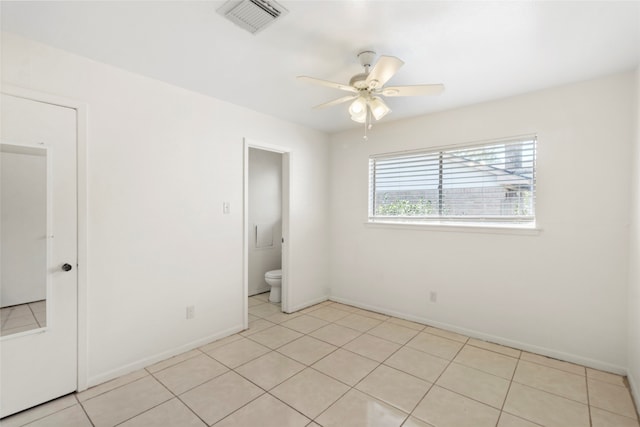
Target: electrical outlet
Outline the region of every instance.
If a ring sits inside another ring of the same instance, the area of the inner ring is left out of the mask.
[[[195,306],[191,305],[193,306],[187,306],[186,309],[186,319],[193,319],[195,316]]]
[[[230,203],[228,202],[223,202],[223,214],[229,214],[230,212]]]
[[[437,292],[433,291],[431,291],[430,294],[430,302],[432,303],[436,303],[437,301]]]

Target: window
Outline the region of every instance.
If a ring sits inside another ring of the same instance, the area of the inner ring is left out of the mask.
[[[533,225],[535,220],[535,177],[536,137],[527,137],[493,142],[463,147],[371,156],[369,162],[369,222],[466,223],[488,223]]]

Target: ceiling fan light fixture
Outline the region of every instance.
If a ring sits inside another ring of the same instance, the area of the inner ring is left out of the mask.
[[[353,116],[358,116],[364,112],[366,112],[366,110],[367,104],[365,99],[361,96],[360,96],[350,105],[349,110],[349,112],[353,118]]]
[[[391,111],[389,107],[378,97],[373,97],[369,102],[369,106],[371,109],[373,115],[376,120],[380,120],[382,118]]]
[[[365,109],[355,114],[351,114],[351,120],[358,123],[365,123],[367,114],[367,108],[365,104]]]

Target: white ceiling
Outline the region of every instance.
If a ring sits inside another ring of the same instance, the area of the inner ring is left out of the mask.
[[[1,2],[3,29],[100,61],[294,122],[329,132],[362,126],[349,120],[346,104],[323,110],[311,110],[312,106],[345,95],[334,89],[308,85],[294,79],[298,74],[347,83],[351,76],[362,71],[356,59],[357,52],[367,49],[401,58],[406,63],[388,84],[394,85],[444,83],[447,91],[438,97],[392,98],[387,101],[393,111],[382,120],[390,121],[517,94],[634,68],[640,63],[640,1],[401,1],[397,0],[377,1],[278,1],[290,11],[286,16],[254,36],[215,13],[224,1],[87,1]]]

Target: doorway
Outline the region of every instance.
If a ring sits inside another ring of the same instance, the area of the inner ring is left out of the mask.
[[[0,304],[3,308],[3,330],[0,339],[1,354],[0,387],[0,418],[86,387],[85,358],[79,354],[81,335],[84,339],[84,329],[80,330],[78,325],[85,320],[79,309],[79,295],[84,293],[84,273],[79,273],[78,266],[84,264],[84,234],[85,209],[80,216],[79,202],[84,201],[84,163],[77,160],[84,153],[86,109],[81,104],[3,84],[1,117],[2,127],[1,143],[2,165],[2,292]]]
[[[248,296],[269,292],[269,286],[265,281],[264,276],[267,271],[282,270],[281,299],[281,311],[288,312],[291,288],[289,277],[289,200],[291,152],[288,148],[245,139],[244,144],[244,254],[243,258],[244,312],[244,326],[248,328]]]

